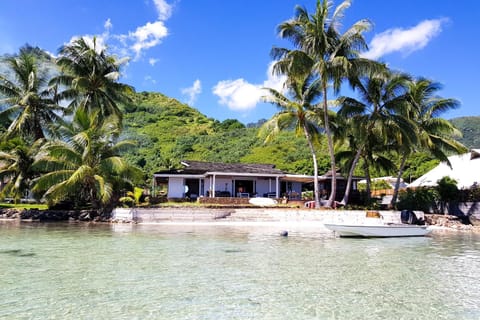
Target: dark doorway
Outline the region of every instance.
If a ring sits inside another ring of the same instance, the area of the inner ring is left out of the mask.
[[[185,194],[185,196],[191,199],[197,199],[199,195],[199,180],[197,179],[186,179],[185,181],[185,185],[189,188],[188,189]]]
[[[250,180],[236,180],[235,183],[235,191],[237,195],[242,194],[248,194],[252,197],[255,192],[254,185],[254,181]]]

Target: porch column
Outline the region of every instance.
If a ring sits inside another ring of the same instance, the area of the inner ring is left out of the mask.
[[[153,197],[157,196],[156,195],[156,178],[157,177],[153,176],[152,186],[151,195]],[[3,178],[2,180],[2,185],[3,183]]]
[[[213,184],[212,188],[212,192],[211,197],[215,197],[215,189],[216,179],[216,175],[213,175],[212,178]]]
[[[276,180],[276,198],[279,198],[279,191],[280,193],[279,186],[279,178],[277,175]]]

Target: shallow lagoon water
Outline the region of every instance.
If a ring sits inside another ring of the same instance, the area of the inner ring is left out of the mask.
[[[11,319],[480,319],[480,236],[472,233],[452,233],[436,232],[424,238],[370,239],[351,239],[337,238],[324,229],[308,228],[291,232],[289,237],[279,237],[279,227],[229,226],[200,226],[55,224],[20,224],[13,222],[2,222],[0,228],[0,318]]]

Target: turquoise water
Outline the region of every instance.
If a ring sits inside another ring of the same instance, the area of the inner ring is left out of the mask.
[[[352,239],[334,238],[330,232],[312,230],[293,232],[287,238],[278,236],[278,229],[271,227],[98,225],[76,224],[20,224],[5,222],[0,224],[0,319],[480,319],[480,236],[469,233],[437,233],[425,238],[377,239]]]

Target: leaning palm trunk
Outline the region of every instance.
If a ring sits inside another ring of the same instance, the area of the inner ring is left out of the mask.
[[[304,125],[303,127],[304,133],[309,147],[311,152],[313,162],[314,170],[314,194],[315,206],[317,209],[320,208],[320,202],[318,184],[318,166],[317,159],[315,151],[310,134],[309,134],[308,130]]]
[[[366,181],[366,194],[367,198],[366,200],[367,204],[370,204],[371,200],[371,178],[369,170],[368,164],[365,160],[364,168]]]
[[[341,204],[345,206],[346,205],[348,204],[349,196],[350,194],[354,171],[357,165],[361,155],[362,149],[363,148],[359,148],[355,156],[349,171],[346,188],[344,196],[341,202]]]
[[[324,122],[325,132],[327,139],[329,151],[331,168],[332,173],[331,188],[331,192],[326,206],[331,208],[334,203],[336,196],[336,167],[334,150],[333,141],[329,126],[328,106],[327,101],[327,86],[324,82],[323,91],[323,104]]]
[[[395,185],[394,190],[391,201],[389,207],[390,208],[394,208],[395,205],[397,200],[400,186],[401,176],[402,176],[404,171],[405,165],[408,155],[409,154],[405,153],[402,158],[397,178]]]

